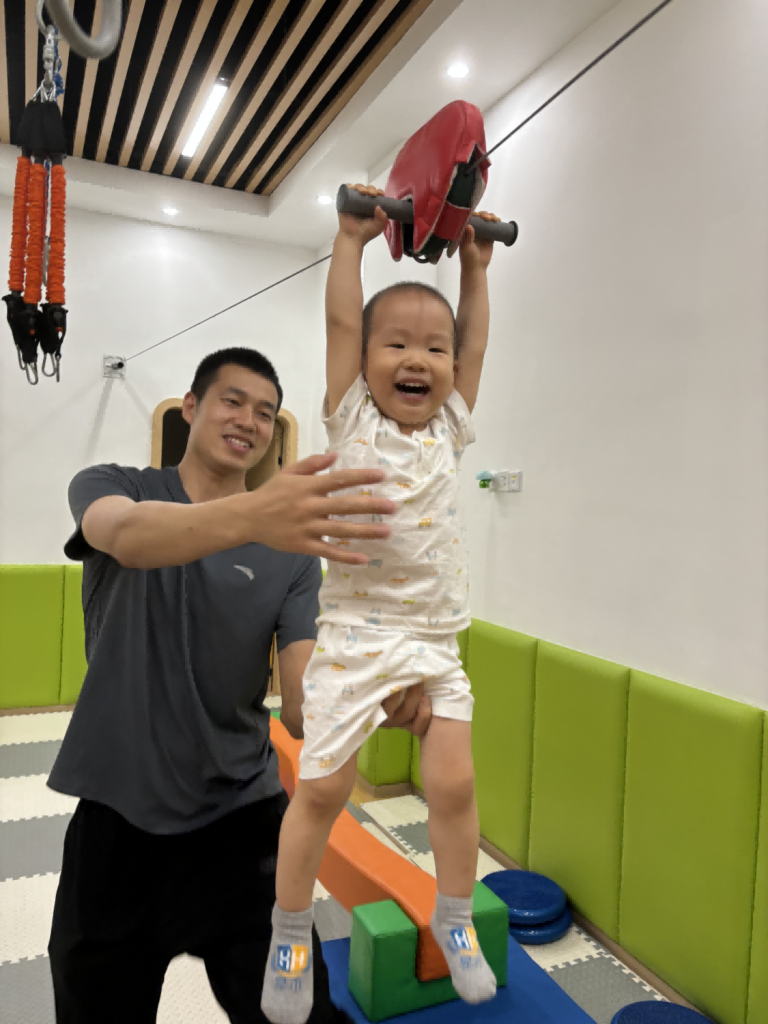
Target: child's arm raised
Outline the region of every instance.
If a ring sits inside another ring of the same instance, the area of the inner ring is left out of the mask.
[[[472,413],[476,401],[488,339],[490,316],[487,277],[487,269],[493,250],[493,241],[476,241],[473,227],[467,226],[459,251],[461,264],[460,300],[457,313],[458,353],[458,365],[455,378],[455,387]],[[498,217],[490,214],[479,213],[484,220],[499,221]]]
[[[362,218],[347,214],[339,214],[339,231],[335,239],[326,288],[326,336],[327,340],[326,375],[328,415],[332,415],[361,371],[363,294],[361,278],[361,266],[364,245],[383,231],[387,218],[381,209],[377,208],[374,218]],[[372,196],[383,195],[382,191],[370,186],[356,185],[356,190]]]

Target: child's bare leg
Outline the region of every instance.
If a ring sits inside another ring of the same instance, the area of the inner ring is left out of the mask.
[[[438,891],[445,896],[470,897],[474,890],[479,844],[479,825],[474,790],[474,777],[471,753],[471,722],[434,717],[427,733],[421,740],[421,773],[429,808],[428,824],[430,841],[436,862]]]
[[[276,887],[276,901],[272,917],[273,931],[261,1003],[262,1011],[273,1024],[304,1024],[311,1012],[313,997],[311,953],[312,899],[314,885],[331,828],[346,802],[354,784],[357,758],[353,757],[334,774],[320,779],[301,780],[284,818],[280,835]]]
[[[471,723],[435,717],[421,743],[421,773],[429,808],[429,836],[435,858],[438,890],[435,912],[432,919],[432,930],[446,957],[454,986],[462,999],[473,1004],[493,998],[496,990],[496,980],[479,947],[472,923],[472,894],[474,889],[479,843],[479,826],[474,791],[474,779],[471,752]]]

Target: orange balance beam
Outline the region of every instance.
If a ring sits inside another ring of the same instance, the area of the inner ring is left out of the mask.
[[[319,873],[319,881],[343,907],[351,912],[354,906],[393,899],[418,928],[416,975],[420,981],[429,981],[450,976],[447,963],[431,932],[429,925],[437,891],[435,880],[411,862],[391,850],[369,833],[345,808],[333,826]],[[302,741],[293,740],[277,718],[271,717],[271,738],[278,755],[281,784],[291,798],[294,794],[298,777]]]

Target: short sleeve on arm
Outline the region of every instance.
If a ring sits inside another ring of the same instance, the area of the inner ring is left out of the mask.
[[[90,505],[101,498],[114,495],[127,497],[134,501],[141,500],[140,488],[137,481],[128,471],[116,465],[100,465],[83,470],[75,476],[70,485],[68,495],[70,508],[75,524],[75,531],[64,547],[65,555],[72,560],[81,561],[94,551],[84,538],[81,527],[83,516]]]
[[[444,407],[448,426],[454,438],[456,454],[460,456],[467,446],[475,442],[476,436],[470,412],[464,400],[458,391],[454,390],[449,397]]]
[[[317,636],[316,620],[319,614],[319,592],[322,581],[322,571],[319,559],[311,556],[302,556],[297,560],[298,564],[279,614],[276,631],[278,653],[293,642],[304,640],[315,640]]]
[[[326,428],[331,449],[335,451],[354,431],[359,421],[364,406],[371,401],[365,379],[361,373],[349,389],[340,403],[336,411],[331,416],[325,415],[327,411],[327,395],[325,401],[323,423]]]

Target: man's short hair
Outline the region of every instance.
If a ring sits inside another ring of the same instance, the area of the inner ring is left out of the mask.
[[[263,377],[275,386],[278,396],[277,411],[282,406],[283,391],[273,364],[265,356],[253,349],[242,347],[232,347],[214,352],[205,357],[197,368],[190,390],[195,396],[198,402],[202,400],[209,387],[215,382],[222,367],[229,365],[235,365],[249,370]]]
[[[458,354],[458,338],[454,311],[446,298],[438,289],[418,281],[408,281],[396,283],[375,293],[364,306],[362,317],[362,362],[364,366],[366,360],[372,322],[375,307],[382,298],[394,292],[412,291],[425,293],[437,299],[445,305],[451,317],[453,328],[453,337],[454,359]]]

